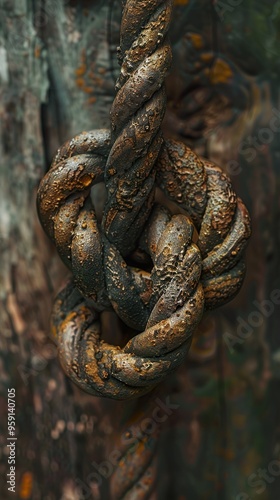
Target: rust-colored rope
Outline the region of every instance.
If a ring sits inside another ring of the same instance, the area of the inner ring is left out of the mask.
[[[250,222],[246,208],[234,192],[229,179],[219,167],[199,157],[181,142],[162,139],[161,124],[165,111],[164,80],[170,66],[171,56],[167,35],[171,16],[171,1],[157,0],[127,0],[123,14],[119,55],[121,70],[111,114],[111,131],[103,130],[84,132],[62,146],[55,157],[50,170],[41,182],[38,192],[38,213],[44,229],[54,243],[62,260],[72,272],[72,279],[56,298],[52,316],[52,335],[57,345],[61,363],[67,375],[82,389],[94,395],[119,399],[138,397],[148,392],[166,377],[185,359],[193,335],[205,309],[218,307],[232,298],[239,290],[245,274],[243,255],[250,232]],[[112,497],[118,499],[151,498],[154,493],[156,474],[156,448],[160,429],[156,426],[152,433],[141,438],[134,447],[123,446],[120,462],[111,479]],[[113,310],[119,319],[120,327],[128,340],[123,347],[109,344],[102,339],[102,311]],[[105,181],[107,196],[102,219],[97,217],[92,186]],[[155,187],[162,190],[182,213],[173,215],[168,208],[155,203]]]
[[[61,361],[68,375],[83,389],[97,395],[123,399],[144,394],[169,373],[184,359],[194,331],[205,308],[217,307],[231,298],[240,288],[244,274],[243,251],[250,233],[249,218],[245,207],[232,191],[230,181],[219,168],[199,158],[181,143],[167,141],[157,162],[157,184],[195,220],[199,236],[197,244],[193,243],[193,224],[189,215],[172,216],[166,208],[155,205],[138,244],[151,258],[154,268],[149,272],[128,265],[116,247],[107,241],[103,242],[90,198],[89,185],[102,179],[110,140],[106,130],[80,135],[61,148],[54,161],[54,165],[41,183],[38,195],[38,204],[40,216],[46,230],[53,239],[62,257],[73,270],[73,282],[58,296],[53,313],[54,334],[59,347]],[[124,348],[109,345],[101,341],[100,310],[108,308],[110,303],[123,322],[132,328],[131,339]],[[136,330],[145,330],[134,336]]]
[[[126,255],[135,248],[136,242],[151,211],[155,188],[155,171],[154,166],[163,141],[161,130],[161,123],[165,113],[165,92],[163,84],[171,63],[171,49],[166,37],[170,22],[172,1],[168,0],[127,0],[123,13],[121,29],[121,41],[119,51],[119,60],[121,64],[120,76],[116,86],[117,92],[111,111],[112,144],[105,170],[105,180],[108,196],[103,215],[103,229],[106,236],[122,254]]]
[[[41,182],[38,193],[38,211],[43,227],[55,244],[61,257],[73,274],[73,280],[57,298],[53,314],[53,334],[58,346],[61,362],[66,372],[81,388],[95,395],[121,399],[131,398],[146,393],[177,367],[186,356],[192,337],[205,309],[217,307],[231,299],[240,288],[244,275],[243,251],[250,233],[249,215],[241,200],[236,197],[228,177],[215,165],[198,157],[182,143],[169,140],[163,141],[160,126],[165,108],[163,82],[170,63],[170,48],[166,40],[170,19],[171,5],[169,1],[127,0],[123,16],[120,53],[121,71],[111,115],[112,134],[105,130],[84,132],[67,143],[59,150],[49,171]],[[121,326],[130,339],[123,348],[102,341],[101,313],[112,308],[120,319]],[[106,180],[107,198],[102,221],[97,220],[92,185]],[[152,202],[156,185],[173,201],[186,212],[173,216],[167,209]],[[136,257],[140,252],[143,257],[141,266]],[[194,227],[199,235],[194,242]]]

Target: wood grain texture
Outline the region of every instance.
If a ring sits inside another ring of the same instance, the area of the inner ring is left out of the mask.
[[[280,477],[268,471],[269,481],[260,477],[259,468],[269,470],[270,463],[280,460],[279,397],[280,356],[279,335],[280,306],[271,300],[273,291],[279,288],[279,138],[280,128],[279,69],[276,23],[279,18],[279,1],[265,2],[245,0],[222,17],[206,0],[176,2],[171,32],[173,51],[173,67],[167,83],[168,109],[164,123],[164,135],[182,139],[196,151],[223,167],[231,176],[236,189],[249,208],[253,219],[253,237],[247,256],[248,272],[242,291],[231,305],[208,315],[183,367],[154,393],[129,403],[103,401],[80,392],[62,373],[49,333],[49,318],[54,295],[65,282],[67,272],[41,229],[36,215],[35,196],[39,181],[44,175],[57,148],[65,141],[84,130],[109,126],[109,113],[114,94],[114,83],[118,74],[116,54],[121,14],[121,1],[3,0],[0,4],[0,242],[1,254],[0,277],[0,408],[1,498],[52,500],[109,499],[110,478],[120,453],[128,444],[128,435],[133,425],[137,445],[144,437],[140,422],[159,413],[163,418],[158,454],[157,495],[159,499],[223,500],[278,499],[280,491]],[[7,461],[7,387],[16,387],[17,439],[17,494],[9,496],[6,483]],[[258,319],[252,315],[262,300],[270,301],[272,308]],[[245,321],[249,333],[244,341],[238,334]]]

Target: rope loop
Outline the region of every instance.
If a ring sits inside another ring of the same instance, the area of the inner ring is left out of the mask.
[[[58,347],[62,365],[70,378],[84,390],[96,395],[119,399],[127,399],[145,394],[174,370],[185,358],[191,342],[192,335],[200,321],[204,311],[224,304],[237,293],[243,281],[245,270],[243,254],[250,231],[249,215],[241,200],[236,197],[228,177],[214,164],[200,158],[182,143],[173,140],[165,141],[156,163],[156,184],[176,205],[181,213],[173,214],[167,208],[155,203],[138,240],[136,249],[127,256],[122,254],[118,247],[108,239],[96,214],[94,197],[91,192],[92,186],[104,181],[107,157],[110,151],[110,133],[104,129],[78,135],[59,150],[49,171],[41,182],[38,193],[38,211],[43,227],[55,244],[62,259],[73,273],[73,279],[57,297],[53,313],[53,335]],[[123,348],[102,341],[101,313],[105,310],[114,310],[120,320],[125,335],[129,334],[130,339]]]
[[[238,292],[244,277],[243,253],[250,234],[250,222],[246,208],[234,192],[230,181],[224,172],[212,163],[199,157],[181,142],[163,139],[161,125],[166,108],[164,82],[171,64],[171,48],[167,37],[172,13],[172,0],[127,0],[123,12],[119,52],[120,75],[116,85],[116,94],[111,111],[111,130],[84,132],[62,146],[55,157],[50,170],[41,181],[38,192],[38,212],[43,228],[54,243],[61,258],[72,273],[72,280],[57,297],[53,313],[53,336],[58,346],[61,362],[67,374],[84,390],[96,395],[119,399],[132,398],[146,393],[173,371],[185,358],[193,335],[204,311],[224,304]],[[101,315],[108,310],[116,314],[126,342],[122,347],[105,343]],[[107,194],[102,216],[98,215],[95,185],[104,182]],[[156,194],[159,190],[174,204],[175,212],[159,203]]]
[[[67,375],[83,390],[97,396],[124,400],[141,396],[149,392],[177,368],[185,359],[193,336],[205,311],[227,303],[240,289],[245,273],[244,252],[250,233],[250,220],[246,207],[236,195],[226,174],[210,161],[200,158],[182,142],[163,138],[161,126],[166,106],[164,81],[171,64],[171,49],[167,38],[172,10],[172,0],[127,0],[124,8],[118,57],[121,67],[111,112],[111,130],[96,130],[79,134],[59,149],[48,172],[40,183],[37,198],[38,213],[43,228],[55,245],[62,260],[72,273],[72,278],[56,298],[52,315],[52,336],[57,345],[61,363]],[[113,497],[117,499],[147,498],[153,495],[156,481],[156,449],[160,430],[156,425],[151,434],[142,438],[136,446],[124,445],[119,463],[111,479]],[[116,326],[122,335],[121,346],[107,343],[103,319],[106,311],[111,311]],[[97,193],[101,182],[105,187],[107,195],[101,215]]]

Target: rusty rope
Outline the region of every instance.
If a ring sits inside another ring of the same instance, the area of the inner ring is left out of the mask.
[[[163,141],[160,126],[165,111],[163,82],[170,63],[170,48],[166,38],[170,21],[171,1],[127,0],[123,16],[120,53],[121,71],[111,115],[112,134],[105,130],[82,133],[63,146],[58,152],[49,171],[41,182],[38,193],[38,211],[43,227],[55,244],[62,259],[72,272],[74,278],[57,297],[53,313],[53,336],[58,346],[60,359],[65,371],[78,386],[91,394],[119,399],[131,398],[145,394],[172,372],[185,358],[194,332],[205,310],[222,305],[235,295],[241,286],[245,270],[243,254],[250,231],[249,215],[242,202],[234,193],[229,179],[217,166],[200,158],[182,143],[169,140]],[[102,341],[101,311],[115,310],[126,336],[130,331],[130,339],[123,348]],[[102,221],[97,219],[91,187],[104,180],[107,190],[107,198]],[[161,189],[185,214],[172,215],[168,209],[153,202],[155,186]]]
[[[200,158],[181,142],[162,139],[161,124],[165,111],[164,80],[171,62],[171,52],[167,37],[171,13],[171,1],[157,0],[127,0],[123,14],[119,55],[121,67],[116,96],[111,111],[111,132],[103,130],[82,133],[63,145],[57,153],[50,170],[41,182],[38,192],[38,213],[44,229],[54,243],[62,260],[72,272],[72,279],[56,298],[52,316],[52,331],[62,365],[67,375],[82,389],[97,396],[125,399],[143,395],[159,383],[185,359],[194,332],[205,310],[222,305],[235,295],[241,286],[245,271],[243,254],[250,231],[249,215],[242,202],[234,193],[230,181],[220,168]],[[136,441],[136,446],[122,444],[120,462],[111,479],[111,492],[115,499],[152,498],[155,490],[156,472],[156,449],[160,430],[158,426],[149,434]],[[109,344],[102,339],[102,311],[114,310],[128,342],[122,347]],[[102,219],[97,216],[92,186],[105,181],[107,196]],[[184,213],[173,215],[168,208],[155,202],[156,186]],[[151,400],[145,407],[145,417],[151,412]]]
[[[103,215],[103,231],[107,238],[124,256],[133,250],[151,211],[155,188],[155,171],[154,166],[163,141],[161,130],[161,123],[165,113],[165,92],[163,84],[171,63],[171,49],[166,37],[170,23],[172,0],[127,0],[123,13],[121,28],[121,41],[119,49],[119,60],[121,64],[120,76],[116,85],[117,93],[111,111],[112,145],[105,170],[105,180],[108,196]]]
[[[117,466],[111,478],[110,483],[111,498],[115,500],[148,499],[153,500],[156,496],[157,468],[157,454],[160,434],[164,426],[164,422],[168,415],[164,414],[161,406],[157,408],[160,413],[156,422],[153,416],[156,406],[160,400],[158,390],[147,397],[138,399],[134,409],[132,418],[127,419],[125,432],[120,432],[114,444],[120,455]]]

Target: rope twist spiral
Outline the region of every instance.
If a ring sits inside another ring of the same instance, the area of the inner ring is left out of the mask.
[[[112,129],[84,132],[62,146],[57,153],[50,169],[41,182],[38,192],[38,213],[44,229],[54,243],[62,260],[72,272],[73,279],[57,297],[52,315],[53,337],[57,344],[61,362],[67,374],[80,387],[91,394],[119,399],[125,399],[143,395],[160,382],[184,360],[190,345],[192,336],[205,310],[223,305],[237,293],[243,281],[245,270],[243,254],[250,231],[248,211],[232,189],[230,180],[222,170],[207,160],[201,159],[181,142],[162,139],[161,124],[165,110],[164,80],[171,64],[171,49],[166,37],[171,17],[171,1],[155,0],[127,0],[123,14],[119,55],[121,70],[111,114]],[[102,311],[113,309],[119,317],[124,333],[130,337],[124,347],[107,344],[102,338]],[[92,186],[105,182],[107,196],[102,219],[97,217]],[[156,188],[161,190],[182,213],[174,214],[155,200]]]
[[[56,298],[52,315],[52,336],[57,345],[61,363],[66,373],[81,389],[94,395],[118,399],[127,399],[142,396],[156,386],[182,363],[186,356],[194,333],[205,310],[215,308],[227,302],[238,292],[245,274],[244,251],[250,232],[250,220],[245,206],[232,189],[231,181],[222,170],[209,161],[199,157],[181,142],[162,139],[161,124],[166,108],[164,82],[171,63],[171,50],[167,37],[171,16],[172,1],[167,0],[126,0],[121,27],[121,41],[118,55],[121,68],[116,87],[117,92],[111,111],[111,130],[96,130],[79,134],[59,149],[48,172],[40,183],[37,199],[39,217],[45,231],[54,243],[62,260],[72,273],[72,279]],[[122,445],[120,462],[111,479],[112,497],[117,499],[154,498],[157,471],[156,450],[160,430],[157,425],[152,433],[137,440],[136,446]],[[109,310],[114,311],[127,342],[123,347],[104,341],[102,314]],[[105,183],[107,195],[102,217],[98,216],[95,185]],[[164,207],[156,194],[161,191],[161,197],[169,201]],[[145,409],[146,415],[150,412],[151,400]]]

